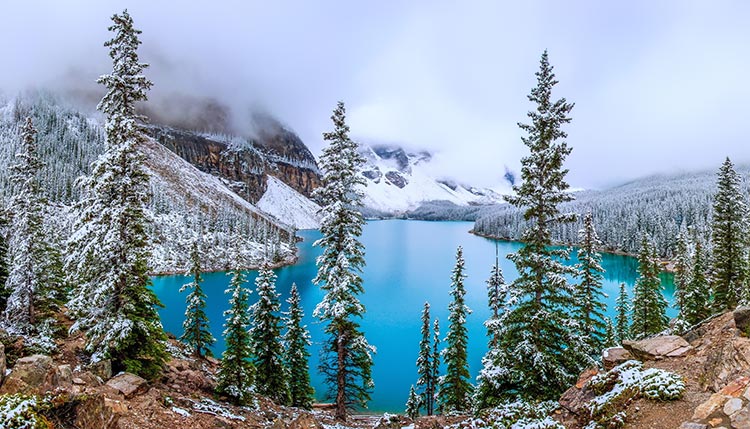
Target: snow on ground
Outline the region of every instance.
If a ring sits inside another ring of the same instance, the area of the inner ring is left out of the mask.
[[[280,220],[280,221],[294,226],[298,229],[316,229],[320,227],[320,207],[312,201],[289,186],[277,178],[272,176],[267,176],[267,189],[257,204],[258,208]]]

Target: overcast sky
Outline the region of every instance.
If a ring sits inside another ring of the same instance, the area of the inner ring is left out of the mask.
[[[553,94],[575,102],[568,142],[574,149],[567,162],[573,187],[601,187],[651,173],[716,168],[727,154],[738,163],[750,162],[750,24],[750,1],[505,1],[199,1],[27,1],[3,3],[0,13],[0,86],[7,94],[29,86],[89,85],[96,89],[95,78],[111,68],[103,43],[108,37],[109,16],[127,7],[142,33],[141,59],[153,65],[146,72],[155,84],[151,99],[177,93],[216,98],[232,107],[236,127],[243,129],[249,108],[264,108],[295,130],[316,155],[321,150],[321,133],[330,128],[329,114],[338,99],[346,101],[353,136],[361,141],[394,143],[437,152],[436,167],[445,174],[473,184],[492,185],[500,181],[506,165],[518,172],[520,157],[526,153],[517,124],[533,106],[525,99],[533,84],[540,54],[546,47],[560,83]]]

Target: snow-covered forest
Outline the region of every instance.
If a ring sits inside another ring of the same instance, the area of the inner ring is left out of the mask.
[[[150,234],[153,239],[151,266],[152,272],[184,272],[188,267],[190,243],[201,230],[206,246],[204,252],[204,268],[208,270],[227,269],[227,261],[233,260],[237,252],[246,267],[256,267],[267,253],[274,262],[290,261],[295,255],[296,238],[293,228],[267,215],[229,189],[221,179],[202,172],[154,141],[145,143],[146,167],[150,174],[150,189],[149,216],[154,220]],[[42,189],[49,202],[46,216],[47,236],[50,241],[61,246],[69,237],[74,217],[72,209],[81,192],[76,180],[90,172],[90,165],[103,151],[105,139],[101,116],[95,113],[87,114],[55,94],[39,91],[0,99],[0,197],[6,206],[15,189],[10,180],[9,166],[13,164],[18,147],[18,125],[23,117],[30,116],[38,130],[37,141],[40,157],[44,164],[39,174]]]

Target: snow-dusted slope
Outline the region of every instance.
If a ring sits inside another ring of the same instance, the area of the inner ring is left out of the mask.
[[[362,172],[366,182],[364,206],[382,212],[393,214],[403,213],[415,209],[425,202],[432,201],[448,201],[457,205],[491,204],[501,202],[502,196],[489,189],[480,189],[435,177],[427,167],[431,159],[431,153],[425,152],[409,153],[398,147],[386,146],[360,146],[360,151],[367,160]]]
[[[267,189],[257,204],[258,208],[285,222],[293,225],[298,229],[316,229],[320,227],[320,221],[319,206],[277,178],[269,175],[267,178]]]

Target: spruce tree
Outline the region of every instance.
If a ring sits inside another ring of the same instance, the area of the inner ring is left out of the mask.
[[[641,243],[641,249],[639,255],[639,275],[634,288],[632,316],[632,322],[630,334],[635,338],[640,338],[659,333],[668,327],[668,319],[666,315],[667,302],[662,293],[661,280],[659,276],[659,268],[657,259],[648,237],[644,236]]]
[[[420,414],[420,410],[422,406],[422,397],[416,393],[414,385],[412,385],[410,389],[405,411],[406,416],[412,419],[418,418]]]
[[[43,164],[38,155],[36,140],[36,131],[29,116],[21,128],[21,140],[20,149],[16,156],[16,163],[11,166],[11,179],[17,190],[10,203],[13,215],[9,230],[10,236],[9,259],[10,270],[4,283],[8,296],[4,316],[6,328],[13,333],[29,336],[44,352],[55,347],[51,337],[52,312],[59,303],[57,291],[62,288],[59,272],[59,267],[55,267],[54,253],[44,230],[44,211],[47,203],[42,191],[38,176]]]
[[[582,336],[586,339],[587,353],[591,356],[598,355],[604,346],[606,325],[604,315],[606,307],[603,301],[605,295],[602,288],[604,270],[601,265],[601,256],[596,248],[601,244],[593,224],[593,214],[589,212],[584,215],[583,222],[583,227],[579,232],[579,241],[578,258],[579,262],[576,266],[580,274],[580,280],[575,293],[576,304],[574,313],[578,321]]]
[[[227,274],[232,276],[229,287],[225,292],[232,295],[229,302],[230,308],[223,313],[226,318],[223,334],[226,344],[226,348],[222,356],[220,367],[217,376],[217,392],[228,396],[236,403],[242,405],[248,404],[252,397],[253,389],[254,368],[251,360],[251,350],[250,337],[248,330],[250,320],[248,302],[250,292],[243,287],[246,282],[245,274],[236,267]]]
[[[740,189],[741,179],[728,157],[718,171],[717,191],[714,199],[712,229],[712,283],[714,298],[714,306],[716,311],[734,308],[746,293],[741,290],[745,276],[745,257],[747,249],[747,209],[744,195]]]
[[[471,408],[471,402],[472,386],[469,381],[468,356],[468,334],[466,326],[466,318],[472,312],[465,303],[465,291],[464,281],[466,277],[464,273],[465,263],[463,256],[463,248],[459,246],[456,253],[456,263],[451,275],[451,295],[454,299],[449,306],[449,329],[445,339],[446,347],[442,353],[446,366],[446,374],[440,378],[438,397],[441,409],[444,413],[457,412],[468,412]]]
[[[326,294],[314,311],[314,315],[326,324],[324,330],[328,337],[321,351],[321,363],[319,368],[330,388],[329,393],[336,405],[335,418],[346,421],[348,408],[355,406],[365,407],[374,385],[371,375],[375,348],[367,342],[358,322],[364,315],[366,309],[357,297],[364,292],[361,275],[364,264],[364,245],[359,241],[364,223],[363,215],[358,211],[363,195],[359,188],[365,181],[358,173],[364,160],[357,150],[357,144],[349,138],[349,129],[345,121],[345,108],[343,102],[339,102],[332,116],[335,131],[324,133],[323,137],[328,143],[320,159],[320,166],[323,173],[321,186],[313,193],[321,204],[323,216],[320,230],[322,237],[313,244],[322,248],[322,254],[317,258],[318,272],[314,281]]]
[[[537,107],[527,114],[532,123],[518,125],[527,135],[521,139],[530,150],[530,154],[522,159],[521,184],[514,186],[515,195],[505,197],[510,204],[523,209],[527,228],[522,234],[523,248],[507,257],[515,263],[519,276],[509,287],[515,303],[505,318],[497,347],[498,351],[493,372],[493,385],[507,396],[522,396],[528,399],[556,399],[564,388],[574,382],[583,368],[591,363],[584,339],[576,328],[577,322],[569,310],[575,307],[574,286],[568,283],[566,275],[577,275],[577,270],[564,264],[569,257],[569,249],[552,247],[552,230],[574,220],[576,215],[561,213],[558,206],[574,199],[565,180],[568,170],[563,167],[564,160],[571,151],[564,139],[568,136],[561,127],[571,121],[569,114],[574,105],[564,99],[552,100],[552,89],[557,83],[545,50],[540,62],[540,70],[536,73],[537,85],[528,97]]]
[[[201,255],[197,239],[192,243],[191,256],[191,267],[188,274],[193,276],[193,281],[182,286],[180,292],[191,290],[186,299],[187,304],[183,326],[184,334],[178,339],[190,347],[193,351],[193,355],[197,358],[204,356],[212,356],[210,348],[215,342],[215,339],[211,333],[208,318],[205,312],[206,304],[206,296],[202,289],[202,274]]]
[[[149,378],[157,377],[167,357],[165,350],[166,337],[156,307],[162,305],[150,287],[146,205],[149,198],[149,178],[144,168],[144,157],[139,147],[147,138],[142,117],[136,113],[136,102],[147,100],[146,92],[153,84],[141,73],[148,66],[138,61],[139,30],[134,29],[132,17],[126,11],[112,16],[114,37],[105,43],[113,62],[113,71],[97,79],[108,90],[97,107],[106,115],[106,140],[105,151],[92,166],[92,174],[83,180],[84,195],[78,206],[80,212],[70,244],[68,271],[77,288],[69,305],[76,320],[72,330],[86,330],[87,340],[86,350],[92,353],[92,361],[111,358],[115,371],[124,370]]]
[[[8,268],[8,260],[9,256],[8,241],[6,237],[6,233],[8,224],[9,223],[5,209],[0,205],[0,313],[4,312],[5,310],[9,293],[8,289],[5,287],[7,279],[9,273]]]
[[[422,323],[421,333],[422,337],[419,344],[419,355],[416,363],[419,377],[417,383],[417,389],[421,390],[422,399],[421,403],[424,405],[427,415],[432,415],[434,411],[434,402],[436,387],[436,379],[434,375],[433,360],[430,333],[430,305],[425,301],[421,319]]]
[[[674,283],[675,287],[674,297],[676,306],[679,310],[679,314],[678,319],[685,320],[685,309],[684,296],[687,290],[690,279],[690,257],[687,239],[681,232],[677,237],[675,247]]]
[[[278,404],[285,405],[289,404],[290,398],[287,369],[284,362],[284,355],[281,340],[281,324],[279,295],[275,286],[276,277],[267,260],[261,266],[255,282],[258,301],[250,308],[251,316],[251,328],[249,332],[255,370],[255,383],[256,393],[268,397]]]
[[[606,348],[613,347],[617,344],[617,341],[615,333],[615,329],[611,319],[606,317],[605,326],[605,330],[604,332],[602,348]]]
[[[700,242],[696,242],[692,264],[692,271],[689,282],[683,295],[683,309],[681,310],[684,318],[688,325],[693,325],[702,321],[711,316],[711,301],[710,288],[706,276],[705,252]]]
[[[618,296],[616,300],[616,320],[615,333],[617,342],[621,344],[625,340],[631,338],[630,333],[630,325],[628,315],[631,309],[629,296],[628,296],[625,283],[621,283]]]
[[[440,338],[439,319],[436,317],[433,323],[432,356],[432,379],[434,383],[434,393],[431,399],[433,406],[433,413],[438,412],[439,406],[437,402],[437,395],[439,387],[438,385],[440,376],[441,355],[440,350],[440,345],[441,341]]]
[[[499,262],[498,246],[496,242],[496,254],[495,263],[492,268],[490,276],[487,281],[488,303],[491,311],[491,315],[489,319],[485,321],[485,326],[490,340],[489,345],[491,350],[497,346],[499,340],[500,324],[500,319],[504,314],[506,302],[508,298],[508,291]]]
[[[285,322],[286,332],[283,338],[286,365],[289,373],[290,406],[308,409],[312,408],[314,391],[311,386],[310,381],[308,358],[310,354],[308,348],[311,344],[309,332],[302,324],[304,314],[301,305],[301,299],[296,284],[293,283],[288,301],[289,310],[286,314]]]

